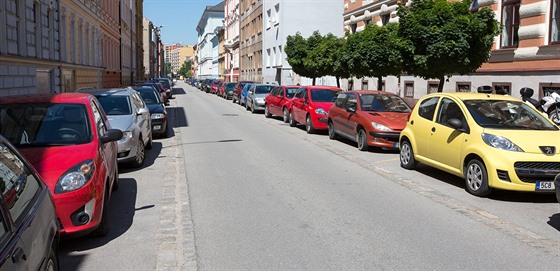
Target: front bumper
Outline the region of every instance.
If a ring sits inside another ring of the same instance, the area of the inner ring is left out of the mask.
[[[370,146],[386,148],[394,149],[398,149],[398,144],[399,140],[400,132],[382,132],[370,131],[367,139],[369,147]]]
[[[152,119],[152,130],[153,134],[163,134],[166,132],[167,128],[167,118],[163,118],[165,119]]]
[[[122,139],[118,141],[118,150],[117,161],[120,163],[128,162],[134,160],[136,157],[138,145],[138,138],[136,138],[133,134],[132,138],[126,139]]]

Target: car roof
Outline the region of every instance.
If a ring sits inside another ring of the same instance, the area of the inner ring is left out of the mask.
[[[365,94],[381,94],[388,95],[399,96],[394,93],[385,91],[377,90],[355,90],[350,92],[354,92],[360,95]]]
[[[318,89],[329,90],[333,90],[340,91],[343,89],[333,86],[306,86],[304,87],[310,90]]]
[[[278,85],[270,84],[252,84],[252,86],[270,86],[275,87]]]
[[[517,101],[521,101],[521,100],[512,96],[507,95],[493,94],[480,93],[472,92],[440,92],[436,93],[432,93],[428,94],[421,98],[423,99],[427,97],[439,96],[454,97],[461,100],[473,100],[477,99],[490,100],[504,100]]]
[[[287,88],[301,88],[301,86],[293,85],[280,85],[280,87]]]
[[[130,95],[131,91],[135,91],[135,90],[129,87],[125,87],[127,88],[121,88],[101,89],[87,89],[80,91],[82,92],[89,93],[93,95]]]
[[[58,94],[39,94],[23,95],[5,96],[0,99],[0,104],[18,104],[41,103],[74,103],[89,104],[92,97],[92,95],[88,93],[60,93]]]

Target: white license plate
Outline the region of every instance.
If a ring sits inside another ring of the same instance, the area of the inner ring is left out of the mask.
[[[554,182],[552,181],[546,181],[544,182],[536,182],[536,190],[554,190],[555,188]]]
[[[152,128],[155,130],[157,130],[161,129],[161,125],[156,125]]]

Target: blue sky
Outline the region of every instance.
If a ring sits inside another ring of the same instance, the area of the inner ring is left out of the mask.
[[[180,43],[184,45],[194,45],[197,41],[197,36],[196,27],[206,6],[213,6],[221,2],[220,0],[143,0],[144,13],[144,17],[152,21],[155,26],[163,25],[161,32],[163,43],[166,44]]]

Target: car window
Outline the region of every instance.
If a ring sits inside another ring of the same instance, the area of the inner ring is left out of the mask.
[[[107,132],[107,128],[105,124],[105,122],[102,116],[103,116],[101,112],[102,109],[98,107],[98,104],[94,101],[92,101],[91,104],[92,111],[94,116],[95,123],[98,134],[99,137],[104,136]]]
[[[335,102],[335,106],[342,108],[344,106],[344,102],[347,96],[347,93],[340,93],[337,97],[336,101]]]
[[[275,86],[264,85],[260,85],[255,87],[255,94],[266,94],[270,93],[270,92],[274,87]]]
[[[297,93],[295,95],[296,98],[304,98],[304,93],[306,93],[306,89],[304,88],[299,88],[297,91]]]
[[[462,121],[464,121],[464,115],[457,103],[456,103],[452,100],[447,98],[443,98],[440,103],[438,113],[436,118],[436,122],[441,124],[443,125],[450,126],[447,122],[451,119],[458,119]]]
[[[141,89],[143,90],[138,90],[140,94],[140,95],[146,104],[159,104],[160,102],[158,98],[158,96],[154,91],[147,89],[145,90]]]
[[[337,91],[330,90],[326,89],[313,89],[311,92],[311,100],[315,102],[334,102],[339,92]]]
[[[131,115],[132,113],[130,97],[126,95],[100,95],[96,96],[106,114],[109,115]]]
[[[286,97],[289,98],[293,98],[298,89],[299,88],[286,88]]]
[[[140,95],[136,91],[132,91],[131,96],[132,96],[132,100],[136,108],[136,110],[138,110],[142,108],[146,107],[146,106]]]
[[[0,240],[4,239],[5,235],[6,237],[7,229],[8,229],[6,221],[3,218],[2,212],[0,209]]]
[[[7,145],[0,143],[0,191],[5,202],[9,210],[11,216],[16,225],[22,222],[26,215],[32,207],[39,193],[41,186],[41,184],[35,177],[22,161]]]
[[[344,107],[344,108],[349,109],[347,108],[352,108],[356,109],[357,107],[357,98],[355,94],[353,93],[349,93],[346,100]]]
[[[362,111],[390,112],[398,112],[407,113],[411,111],[410,107],[406,103],[403,99],[395,95],[379,94],[364,94],[360,96],[360,103]]]
[[[422,117],[429,120],[433,120],[433,118],[438,100],[439,100],[439,97],[434,97],[423,100],[418,107],[418,114]]]

